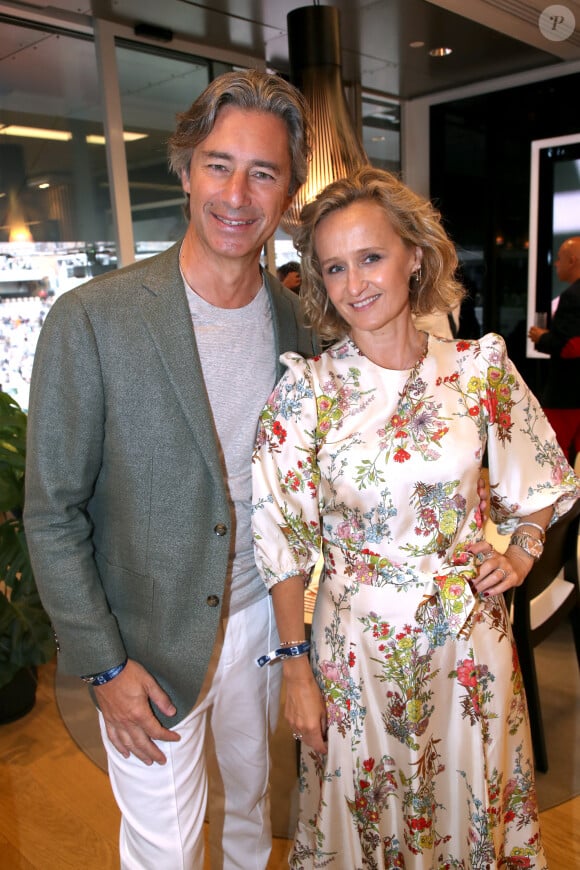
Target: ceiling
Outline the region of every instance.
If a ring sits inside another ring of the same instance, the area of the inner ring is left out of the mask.
[[[386,167],[396,166],[399,159],[399,103],[532,70],[577,71],[580,67],[580,0],[564,0],[564,5],[547,7],[548,0],[333,0],[340,13],[343,81],[361,88],[363,143],[370,160]],[[102,131],[101,89],[91,42],[62,37],[58,29],[92,33],[93,17],[114,21],[129,33],[140,23],[158,29],[148,41],[165,49],[184,48],[184,39],[194,44],[192,53],[244,66],[264,60],[270,69],[289,75],[287,13],[306,4],[303,0],[128,0],[31,0],[0,0],[0,128],[9,124],[47,127],[92,125]],[[205,84],[205,65],[176,54],[169,68],[162,57],[119,49],[117,63],[127,129],[146,130],[148,139],[133,143],[127,151],[133,167],[150,166],[152,153],[166,176],[165,140],[176,113],[186,107]],[[9,165],[5,143],[0,168],[0,190],[17,170],[30,186],[48,172],[56,177],[65,165],[63,144],[5,136],[4,143],[17,142],[25,170]],[[149,169],[148,181],[131,181],[147,189],[148,199],[155,184],[160,198],[181,194],[176,181],[151,179]],[[94,176],[106,178],[105,149],[94,160]],[[453,52],[445,57],[431,57],[430,49],[448,46]],[[546,9],[564,11],[563,20],[546,18]],[[53,29],[44,33],[22,26],[29,23]]]
[[[332,4],[340,10],[343,79],[406,100],[506,75],[580,59],[580,0],[564,0],[564,4],[549,6],[549,0],[357,0],[336,0]],[[55,0],[52,4],[41,1],[26,3],[0,1],[0,13],[24,8],[30,18],[42,11],[64,16],[96,15],[131,25],[142,22],[171,32],[177,37],[186,37],[200,44],[265,59],[269,66],[283,73],[289,73],[286,16],[292,9],[309,4],[299,0],[214,0],[205,3],[184,0]],[[564,20],[553,19],[551,33],[541,26],[540,17],[546,18],[547,10],[564,11]],[[437,47],[453,48],[450,56],[433,58],[428,51]],[[2,58],[2,33],[0,27],[0,62]]]
[[[580,0],[565,0],[564,8],[568,11],[564,22],[555,21],[550,40],[543,35],[539,25],[540,16],[549,5],[548,0],[358,0],[334,0],[332,4],[340,10],[343,75],[345,80],[404,99],[409,99],[495,77],[570,60],[580,60]],[[296,7],[312,5],[299,0],[217,0],[205,3],[176,0],[93,0],[93,8],[107,17],[117,17],[127,22],[146,22],[190,37],[205,44],[250,53],[263,58],[277,71],[289,72],[286,14]],[[448,57],[432,58],[429,49],[448,46],[454,50]],[[569,37],[566,29],[570,22],[577,24]]]

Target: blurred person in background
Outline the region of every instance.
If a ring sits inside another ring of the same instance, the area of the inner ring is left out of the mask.
[[[537,351],[550,355],[546,383],[540,395],[542,406],[555,431],[559,443],[570,462],[574,463],[576,455],[580,450],[580,235],[568,239],[560,246],[554,268],[559,280],[570,284],[560,295],[549,329],[532,326],[528,334]]]
[[[296,261],[290,261],[277,268],[277,274],[278,280],[289,289],[298,294],[301,284],[301,279],[300,264]]]

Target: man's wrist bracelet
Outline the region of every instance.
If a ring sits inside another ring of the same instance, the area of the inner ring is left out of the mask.
[[[80,676],[82,681],[94,686],[101,686],[113,680],[123,670],[127,663],[127,659],[123,663],[98,674]]]
[[[310,649],[310,641],[304,641],[300,643],[292,646],[281,647],[272,650],[268,653],[256,659],[256,663],[260,668],[269,663],[284,659],[302,656],[307,654]]]

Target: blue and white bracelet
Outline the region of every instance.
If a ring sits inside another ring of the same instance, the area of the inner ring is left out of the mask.
[[[289,646],[283,646],[275,649],[266,654],[261,656],[256,660],[256,664],[260,667],[270,663],[292,657],[297,657],[305,655],[310,651],[310,641],[304,641],[298,644]]]
[[[93,686],[100,686],[106,684],[117,676],[124,668],[127,663],[127,659],[124,662],[106,671],[92,675],[85,675],[81,676],[81,680]]]

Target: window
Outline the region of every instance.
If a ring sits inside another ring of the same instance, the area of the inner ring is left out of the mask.
[[[0,340],[2,344],[0,384],[27,409],[30,373],[38,332],[53,298],[96,273],[114,266],[114,253],[110,249],[110,201],[103,135],[102,114],[93,39],[72,35],[56,29],[42,29],[11,23],[2,23],[3,72],[2,77],[2,110],[0,114]]]
[[[136,257],[146,256],[166,248],[183,235],[186,227],[183,210],[184,197],[179,179],[167,169],[167,139],[175,128],[177,114],[187,109],[205,88],[213,76],[212,65],[206,60],[176,53],[155,51],[123,41],[117,41],[116,49],[130,195],[131,210]]]

